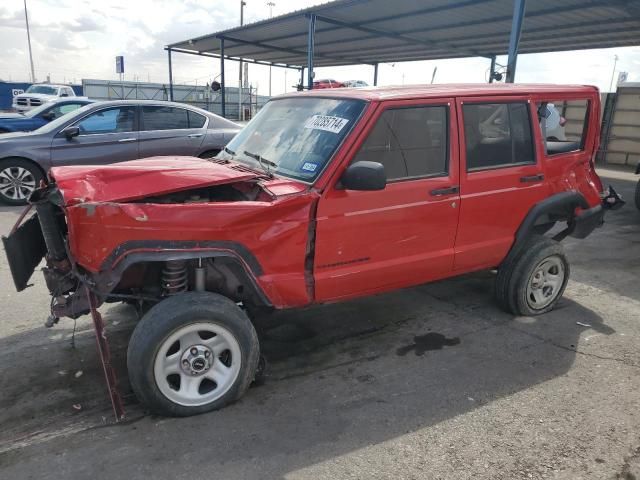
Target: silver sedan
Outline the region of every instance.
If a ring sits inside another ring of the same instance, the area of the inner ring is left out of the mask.
[[[93,103],[61,117],[32,132],[0,134],[0,200],[13,205],[25,204],[28,197],[52,166],[91,164],[105,164],[156,156],[183,155],[206,158],[215,156],[235,135],[242,127],[213,113],[183,104],[163,101],[122,100]]]

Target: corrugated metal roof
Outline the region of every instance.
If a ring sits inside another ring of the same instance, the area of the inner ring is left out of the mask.
[[[171,44],[168,48],[189,53],[220,55],[220,39],[224,38],[225,56],[299,67],[307,64],[308,14],[317,14],[314,66],[327,66],[482,56],[502,55],[507,53],[514,0],[338,0],[262,21]],[[519,53],[528,53],[640,45],[640,0],[537,0],[527,2]]]

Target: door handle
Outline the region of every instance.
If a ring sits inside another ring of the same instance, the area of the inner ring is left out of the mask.
[[[135,138],[126,138],[118,140],[119,143],[123,143],[132,142],[138,140]]]
[[[458,193],[459,191],[459,187],[457,186],[450,186],[452,187],[448,187],[440,189],[435,189],[430,191],[431,196],[440,196]]]
[[[525,183],[536,182],[544,180],[544,174],[540,173],[535,175],[529,176],[524,176],[520,178],[520,182]]]
[[[190,134],[189,133],[188,138],[195,138],[202,137],[203,135],[203,133],[196,133],[192,134]]]

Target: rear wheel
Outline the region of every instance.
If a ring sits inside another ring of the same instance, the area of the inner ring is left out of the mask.
[[[43,178],[43,174],[37,165],[27,160],[17,158],[13,159],[11,158],[0,162],[0,199],[6,203],[12,205],[25,205],[29,196],[35,189]]]
[[[638,181],[635,191],[635,202],[637,209],[639,209],[640,211],[640,181]]]
[[[551,310],[563,294],[569,277],[570,267],[561,245],[556,241],[545,237],[537,236],[521,247],[499,268],[496,283],[496,295],[498,302],[503,309],[516,315],[532,316],[542,314]]]
[[[254,379],[259,359],[259,345],[255,330],[248,317],[234,302],[220,295],[206,292],[191,292],[171,297],[157,304],[146,313],[134,330],[128,349],[127,362],[131,384],[139,400],[152,412],[172,416],[187,416],[221,408],[241,397]]]

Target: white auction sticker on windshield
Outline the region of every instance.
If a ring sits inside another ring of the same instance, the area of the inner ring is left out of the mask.
[[[312,129],[327,131],[338,134],[346,125],[350,120],[333,116],[319,115],[315,115],[309,119],[305,125],[305,128]]]

